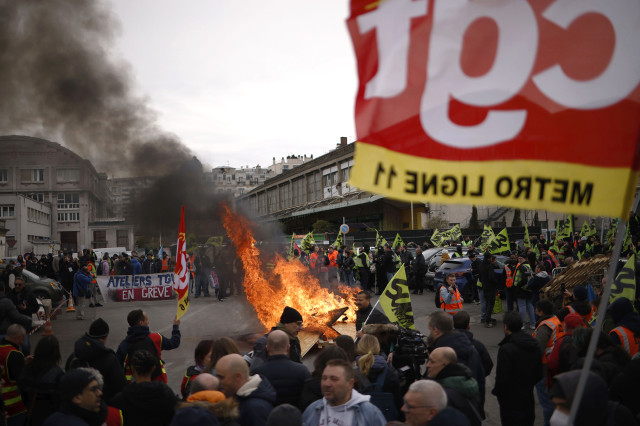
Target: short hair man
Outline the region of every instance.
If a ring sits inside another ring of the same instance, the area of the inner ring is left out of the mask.
[[[542,377],[542,357],[540,349],[535,339],[528,334],[521,331],[523,320],[519,313],[515,311],[505,313],[503,321],[505,338],[499,344],[495,381],[495,385],[492,392],[498,399],[502,424],[533,425],[535,418],[535,405],[533,391],[535,385]]]
[[[268,379],[276,391],[276,405],[287,403],[298,407],[304,383],[311,376],[309,370],[304,365],[290,360],[288,354],[290,346],[289,339],[286,333],[281,330],[275,330],[268,334],[266,346],[268,355],[267,362],[250,371],[254,374],[258,374]]]
[[[420,380],[411,384],[403,399],[404,403],[401,409],[405,415],[405,423],[410,426],[426,426],[431,423],[463,425],[469,425],[469,421],[457,410],[447,406],[448,401],[445,391],[440,384],[431,380]]]
[[[356,312],[356,329],[359,337],[362,337],[362,328],[365,324],[389,324],[390,322],[386,315],[378,310],[374,309],[371,304],[371,293],[365,290],[362,290],[356,296],[356,305],[358,309]]]
[[[324,398],[309,405],[303,414],[304,424],[310,426],[334,424],[342,424],[356,426],[383,425],[387,423],[385,418],[379,409],[369,401],[369,396],[362,395],[354,389],[354,370],[348,361],[340,359],[334,359],[327,362],[321,378],[321,388]]]
[[[273,407],[276,397],[276,392],[269,382],[258,375],[250,376],[247,364],[243,357],[238,354],[228,354],[219,359],[215,366],[215,374],[220,382],[220,389],[227,398],[235,397],[239,403],[239,410],[240,416],[239,421],[241,426],[264,425]]]
[[[161,354],[162,350],[171,350],[179,347],[181,339],[181,334],[179,329],[180,319],[174,318],[171,338],[164,337],[158,333],[151,333],[149,327],[149,319],[146,313],[142,309],[138,309],[130,312],[127,317],[127,321],[129,325],[127,336],[120,344],[116,352],[116,356],[119,363],[125,367],[125,374],[129,383],[131,380],[131,375],[128,358],[133,351],[140,349],[148,350],[153,354],[161,361]],[[154,372],[154,380],[162,381],[167,384],[167,377],[163,366],[159,371]]]
[[[60,391],[60,410],[51,415],[44,423],[44,426],[50,426],[66,424],[99,424],[95,421],[103,422],[106,418],[107,414],[107,409],[106,405],[102,400],[101,378],[97,377],[98,373],[94,373],[89,369],[80,368],[82,369],[73,369],[69,371],[61,378],[59,387]]]

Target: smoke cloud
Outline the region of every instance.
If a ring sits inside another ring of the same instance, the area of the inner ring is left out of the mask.
[[[79,155],[90,160],[98,170],[122,177],[141,175],[159,175],[175,169],[192,155],[189,149],[174,135],[159,128],[154,111],[149,108],[145,99],[135,93],[134,81],[130,67],[113,53],[114,39],[120,28],[110,8],[103,0],[2,0],[0,4],[0,123],[0,134],[19,134],[38,137],[59,142]]]

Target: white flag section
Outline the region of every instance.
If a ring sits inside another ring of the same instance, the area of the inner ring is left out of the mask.
[[[174,289],[178,295],[177,319],[184,315],[188,309],[190,301],[189,300],[189,275],[186,250],[186,238],[184,216],[184,206],[182,206],[178,237],[176,263],[174,273]]]
[[[137,301],[148,300],[169,299],[173,297],[173,273],[161,273],[157,274],[122,275],[106,276],[97,276],[96,279],[103,297],[105,301],[109,300],[122,301]]]

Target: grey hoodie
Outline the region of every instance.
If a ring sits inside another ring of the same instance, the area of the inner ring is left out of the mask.
[[[381,411],[375,406],[369,402],[370,396],[361,394],[352,388],[351,399],[346,403],[336,407],[331,407],[325,397],[313,403],[306,409],[303,415],[303,425],[308,426],[328,425],[347,426],[384,426],[387,422]]]

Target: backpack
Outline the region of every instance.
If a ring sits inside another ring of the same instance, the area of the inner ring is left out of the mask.
[[[382,413],[387,421],[398,420],[399,416],[397,408],[394,400],[394,396],[392,393],[382,391],[389,367],[386,364],[384,370],[378,376],[375,383],[371,383],[368,378],[369,377],[364,376],[360,370],[356,368],[355,371],[358,376],[361,386],[361,394],[370,395],[370,402],[378,408]]]
[[[438,286],[435,291],[435,300],[434,300],[436,309],[437,308],[441,308],[440,288],[442,286]]]
[[[528,266],[521,265],[519,269],[520,273],[521,272],[520,276],[521,276],[520,280],[517,284],[517,287],[521,288],[521,289],[526,291],[530,291],[527,287],[527,285],[529,281],[533,276],[533,272],[530,266],[526,265]]]
[[[162,364],[160,359],[160,355],[154,343],[148,334],[147,336],[137,338],[130,342],[127,349],[127,360],[124,362],[128,363],[133,353],[139,350],[144,350],[148,351],[156,357],[156,363],[155,368],[150,379],[154,380],[162,374]]]

